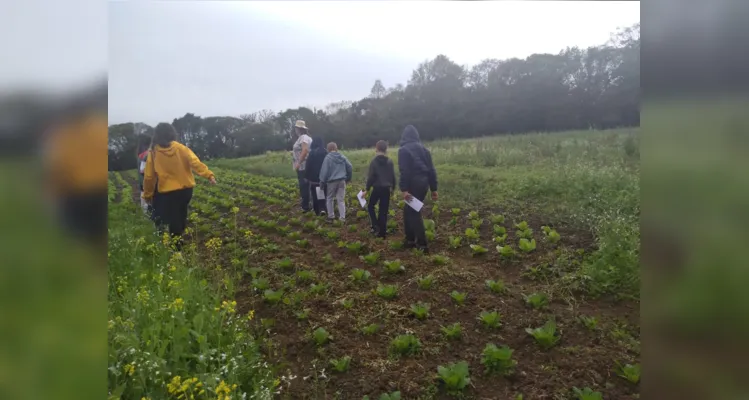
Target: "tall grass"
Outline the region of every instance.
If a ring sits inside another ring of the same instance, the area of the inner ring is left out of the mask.
[[[154,232],[154,228],[127,197],[120,203],[110,202],[109,213],[108,366],[108,386],[110,398],[136,399],[191,398],[215,398],[217,393],[228,393],[234,398],[271,399],[274,383],[270,367],[263,361],[253,334],[254,323],[248,316],[236,314],[236,303],[232,302],[231,282],[214,283],[208,276],[208,268],[198,262],[194,248],[175,254]]]
[[[559,224],[591,231],[596,235],[598,249],[581,268],[580,276],[590,291],[597,294],[610,293],[639,295],[639,236],[640,190],[639,129],[620,129],[607,131],[585,131],[508,135],[466,140],[445,140],[427,143],[439,175],[441,203],[447,207],[474,208],[488,208],[502,211],[515,218],[537,217],[550,224]],[[264,155],[237,159],[213,161],[212,165],[259,174],[295,178],[288,152],[269,153]],[[374,154],[374,148],[354,150],[341,149],[354,165],[354,181],[363,186],[368,165]],[[397,164],[397,146],[388,151]]]

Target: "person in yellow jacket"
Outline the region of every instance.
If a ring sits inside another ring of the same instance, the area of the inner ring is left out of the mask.
[[[74,237],[82,239],[95,247],[106,256],[107,236],[107,182],[108,176],[107,167],[108,125],[106,105],[106,92],[98,96],[89,94],[73,100],[64,109],[44,138],[44,156],[45,178],[47,194],[59,212],[63,226]]]
[[[188,212],[188,206],[192,196],[195,184],[194,171],[200,176],[209,180],[211,184],[216,184],[215,175],[203,164],[190,148],[176,141],[177,135],[173,125],[166,123],[159,123],[155,128],[153,140],[153,148],[148,156],[144,173],[143,192],[143,198],[150,205],[153,201],[154,193],[158,190],[159,202],[153,206],[159,208],[154,211],[161,216],[161,221],[168,226],[169,232],[174,239],[177,249],[181,247],[181,237],[185,230]]]

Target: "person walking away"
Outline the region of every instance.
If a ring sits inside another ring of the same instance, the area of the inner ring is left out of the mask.
[[[320,182],[319,178],[322,165],[327,153],[322,137],[314,137],[311,143],[309,155],[307,157],[305,169],[305,177],[310,185],[309,193],[311,197],[312,207],[316,215],[326,215],[326,200],[324,190],[322,199],[317,197],[317,189],[320,188]]]
[[[385,238],[387,231],[387,220],[391,193],[395,191],[396,179],[394,165],[391,159],[387,157],[387,142],[381,140],[377,142],[375,147],[376,155],[370,164],[366,186],[365,193],[372,189],[369,199],[368,210],[371,223],[371,233],[381,238]],[[379,215],[376,214],[375,207],[379,203]]]
[[[149,147],[141,148],[141,151],[138,156],[139,174],[140,203],[141,207],[146,214],[150,213],[149,212],[149,206],[143,197],[143,184],[145,168],[148,155],[150,148]]]
[[[157,190],[162,204],[156,205],[156,211],[161,217],[163,222],[168,225],[169,232],[174,241],[177,250],[181,250],[182,236],[186,227],[188,208],[193,192],[195,181],[192,171],[209,180],[212,185],[216,183],[215,175],[208,168],[188,147],[176,141],[176,132],[173,126],[167,123],[161,123],[156,126],[153,139],[153,149],[147,160],[144,176],[144,199],[151,204],[154,195]]]
[[[346,210],[345,207],[345,194],[346,184],[351,182],[352,176],[352,165],[348,159],[338,151],[336,143],[332,142],[327,145],[328,153],[325,158],[321,168],[319,179],[321,184],[326,189],[326,197],[327,215],[329,222],[335,218],[334,209],[334,199],[338,205],[339,217],[341,221],[345,221]]]
[[[297,139],[292,148],[293,167],[297,174],[298,181],[301,200],[301,205],[302,211],[306,213],[310,211],[310,194],[309,183],[305,176],[306,164],[307,158],[312,140],[308,133],[305,121],[301,120],[297,120],[295,124],[294,129]]]
[[[432,160],[431,153],[422,144],[417,129],[411,125],[407,125],[403,131],[398,152],[398,160],[400,176],[400,187],[404,200],[409,201],[414,197],[423,202],[427,195],[427,191],[431,191],[433,201],[438,199],[437,175]],[[404,210],[405,248],[416,248],[428,254],[428,248],[423,220],[421,214],[406,204]]]

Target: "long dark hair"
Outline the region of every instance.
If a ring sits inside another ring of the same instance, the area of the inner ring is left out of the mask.
[[[171,124],[167,123],[159,123],[155,129],[153,138],[152,145],[158,145],[162,147],[168,147],[172,141],[176,141],[177,135],[175,128]]]

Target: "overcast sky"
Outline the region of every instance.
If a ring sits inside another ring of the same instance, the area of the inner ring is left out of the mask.
[[[238,115],[264,109],[277,111],[302,105],[321,107],[340,100],[357,100],[367,95],[376,79],[381,79],[387,88],[406,81],[417,64],[442,53],[460,64],[473,65],[487,58],[525,57],[534,53],[559,51],[567,46],[590,46],[604,43],[617,28],[640,22],[639,2],[288,2],[156,2],[133,1],[109,3],[109,123],[170,121],[189,112],[202,116]]]

